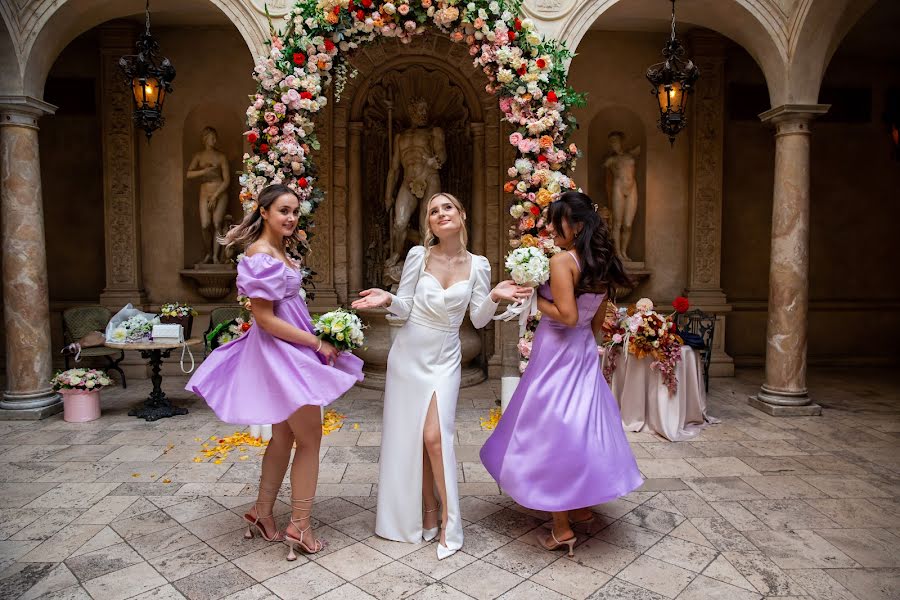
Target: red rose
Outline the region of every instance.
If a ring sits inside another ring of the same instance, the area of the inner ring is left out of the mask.
[[[355,6],[352,0],[348,3],[348,12],[353,13],[355,10]]]
[[[263,142],[260,146],[260,152],[262,153],[266,153],[269,151],[269,147],[268,144],[264,143]]]
[[[292,59],[295,65],[299,66],[303,66],[306,61],[306,56],[301,53],[297,52],[293,54]]]
[[[369,8],[371,7],[373,3],[372,0],[362,0],[362,5],[367,8]]]
[[[548,92],[547,96],[547,100],[551,103],[555,103],[558,101],[558,97],[554,90],[552,90]]]
[[[517,70],[517,74],[521,76],[526,74],[527,72],[527,68],[524,64],[518,69]]]
[[[361,9],[356,12],[356,16],[357,20],[361,21],[365,21],[365,12]]]
[[[546,62],[543,58],[539,58],[536,60],[536,64],[538,68],[543,69],[546,67]]]
[[[522,23],[520,19],[516,18],[514,22],[514,28],[516,31],[520,31],[522,27]]]
[[[313,98],[311,97],[313,97],[311,93],[307,91],[304,91],[300,93],[300,94],[301,99],[305,99],[308,100]]]
[[[249,322],[245,322],[241,324],[241,331],[244,332],[248,331],[250,329],[251,325]]]
[[[326,52],[331,52],[335,49],[335,45],[331,40],[327,39],[324,42],[324,47],[325,45]]]
[[[535,216],[539,216],[541,212],[540,208],[537,206],[533,205],[530,210],[531,213]]]
[[[508,34],[508,39],[510,43],[514,41],[516,39],[516,35],[515,31],[509,31]]]
[[[686,312],[690,307],[690,303],[688,299],[682,296],[678,296],[673,301],[672,305],[676,312],[681,314]]]
[[[339,6],[335,6],[333,10],[333,14],[338,15],[340,14],[341,7]]]
[[[542,154],[538,156],[538,162],[543,163],[549,162],[546,156]]]
[[[248,137],[248,141],[252,144],[256,142],[259,138],[259,136],[254,132],[250,132],[247,137]]]
[[[308,180],[304,177],[302,177],[298,179],[298,185],[300,188],[304,188],[308,187]]]

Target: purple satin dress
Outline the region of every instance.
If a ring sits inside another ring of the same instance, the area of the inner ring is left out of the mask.
[[[639,487],[643,480],[624,432],[617,404],[602,374],[596,343],[591,328],[591,321],[605,298],[604,294],[583,294],[577,297],[578,323],[572,328],[544,316],[537,328],[528,365],[497,427],[480,451],[481,461],[504,492],[522,506],[537,510],[556,512],[594,506],[625,495]],[[538,291],[543,297],[551,299],[549,285],[545,284]]]
[[[363,379],[362,360],[350,353],[341,353],[334,366],[328,366],[320,355],[307,346],[291,343],[273,336],[255,324],[245,335],[215,349],[198,368],[185,388],[203,398],[221,420],[234,424],[270,424],[283,422],[299,408],[305,405],[325,406],[331,403]],[[306,304],[300,295],[301,275],[281,261],[262,252],[242,259],[237,268],[237,287],[239,292],[251,298],[272,301],[275,316],[304,331],[313,333],[313,326]]]

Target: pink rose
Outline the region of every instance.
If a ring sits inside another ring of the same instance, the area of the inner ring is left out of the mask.
[[[264,116],[264,119],[267,124],[273,124],[278,121],[277,120],[275,113],[271,112],[266,112]]]
[[[274,111],[277,113],[284,113],[286,112],[286,108],[285,104],[279,102],[274,105]]]
[[[411,32],[415,31],[415,30],[417,26],[415,21],[410,20],[405,22],[404,27],[406,31]],[[402,6],[406,6],[408,5],[404,5]]]
[[[432,5],[432,0],[421,0],[421,6],[426,9],[431,7]]]
[[[397,9],[400,14],[405,16],[409,13],[410,9],[409,5],[407,4],[401,4]]]
[[[525,138],[520,140],[518,144],[518,150],[523,153],[528,153],[532,151],[532,140]]]
[[[518,132],[513,132],[509,137],[510,144],[515,146],[519,146],[523,140],[522,134]]]
[[[510,167],[507,172],[509,177],[516,177],[518,173],[515,167]]]

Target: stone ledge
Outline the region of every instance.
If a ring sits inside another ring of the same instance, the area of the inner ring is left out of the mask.
[[[63,402],[60,398],[58,402],[44,407],[29,409],[0,409],[0,421],[9,420],[40,420],[63,411]]]
[[[820,416],[822,413],[822,407],[814,403],[800,406],[790,406],[776,405],[764,402],[756,396],[751,396],[747,399],[749,405],[769,415],[780,417],[805,416]]]

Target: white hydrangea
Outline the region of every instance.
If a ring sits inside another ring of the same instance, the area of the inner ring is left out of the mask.
[[[549,258],[540,250],[533,247],[521,247],[514,250],[507,255],[505,266],[510,273],[513,280],[520,285],[532,287],[536,287],[544,283],[549,279],[550,271]]]

